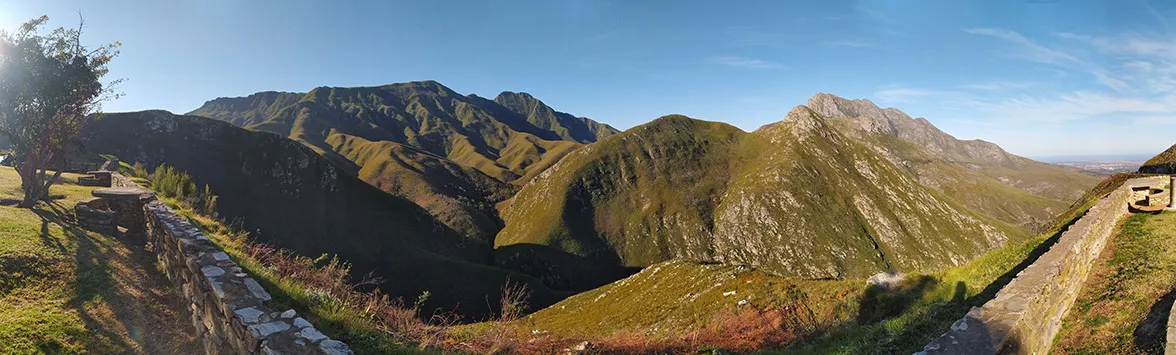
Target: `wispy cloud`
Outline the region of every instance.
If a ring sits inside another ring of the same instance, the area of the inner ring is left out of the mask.
[[[1001,81],[991,81],[979,83],[960,85],[960,88],[965,89],[987,91],[1015,91],[1028,89],[1038,85],[1038,83],[1031,82],[1005,81]]]
[[[1028,60],[1046,64],[1065,65],[1085,64],[1081,60],[1069,54],[1043,46],[1015,31],[992,28],[970,28],[963,31],[967,33],[993,37],[1005,40],[1022,46],[1025,49],[1017,55]]]
[[[872,20],[892,23],[897,22],[892,18],[878,11],[869,9],[864,7],[859,4],[855,9],[855,13]]]
[[[758,47],[784,47],[790,45],[794,45],[801,41],[800,36],[789,34],[764,31],[743,27],[728,29],[727,33],[736,45]]]
[[[1145,116],[1135,117],[1132,121],[1132,125],[1159,125],[1172,126],[1176,125],[1176,115],[1159,115],[1157,116]]]
[[[716,56],[709,58],[711,62],[718,64],[736,68],[753,69],[777,69],[782,67],[781,63],[774,61],[749,58],[737,56]]]
[[[943,93],[937,91],[920,89],[916,89],[901,87],[890,87],[874,92],[873,96],[881,101],[889,103],[898,103],[909,102],[922,99],[929,97],[942,95]]]
[[[890,50],[890,48],[873,41],[858,39],[846,39],[844,40],[836,40],[823,42],[824,45],[829,46],[850,48],[863,49]]]
[[[1153,115],[1176,113],[1176,102],[1169,100],[1158,100],[1135,97],[1126,97],[1109,94],[1079,91],[1065,94],[1055,97],[1042,97],[1022,96],[1004,99],[976,106],[991,117],[997,117],[1012,121],[1024,120],[1055,123],[1100,118],[1109,118],[1119,115],[1129,116],[1142,114]]]

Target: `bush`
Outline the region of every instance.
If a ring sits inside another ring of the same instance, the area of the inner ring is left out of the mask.
[[[212,192],[210,187],[206,184],[202,190],[192,181],[189,174],[172,168],[163,163],[156,168],[154,172],[149,177],[152,189],[162,196],[172,198],[180,202],[185,206],[201,214],[215,217],[217,198]],[[140,169],[144,172],[146,171],[137,163],[135,169],[137,174]]]

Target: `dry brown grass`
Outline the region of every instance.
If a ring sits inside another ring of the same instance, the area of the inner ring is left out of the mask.
[[[459,330],[454,327],[460,320],[451,314],[423,315],[419,313],[419,303],[409,304],[375,290],[364,292],[357,289],[372,285],[378,280],[366,279],[356,282],[349,282],[347,265],[335,259],[317,260],[295,255],[266,244],[243,242],[243,246],[250,258],[284,278],[294,280],[301,287],[330,295],[343,304],[349,305],[380,329],[382,333],[401,342],[417,344],[419,349],[487,354],[548,354],[563,351],[587,340],[586,352],[594,354],[681,354],[696,353],[701,349],[720,349],[737,353],[749,353],[760,349],[778,347],[795,341],[811,330],[791,329],[787,325],[806,324],[806,320],[796,318],[798,313],[773,308],[764,310],[749,309],[716,317],[715,321],[701,329],[677,336],[652,336],[639,332],[625,332],[602,338],[574,338],[530,333],[514,322],[523,316],[529,292],[522,283],[509,283],[502,289],[502,312],[498,319],[474,330]]]

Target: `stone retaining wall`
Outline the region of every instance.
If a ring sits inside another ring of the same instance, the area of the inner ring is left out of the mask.
[[[207,354],[352,354],[347,344],[327,338],[293,310],[282,311],[270,305],[271,296],[256,280],[250,277],[222,250],[210,241],[201,231],[159,200],[153,200],[144,207],[148,228],[147,240],[167,275],[190,303],[193,325],[198,332]],[[131,187],[138,185],[121,175],[113,173],[112,186]]]
[[[1076,298],[1086,280],[1094,262],[1102,251],[1118,222],[1127,214],[1133,193],[1131,187],[1149,184],[1155,187],[1163,183],[1156,178],[1142,178],[1128,181],[1101,200],[1080,219],[1065,231],[1055,245],[996,294],[994,298],[980,307],[975,307],[951,326],[950,330],[926,346],[920,354],[1046,354],[1061,325],[1062,319]]]
[[[86,200],[78,202],[75,207],[75,214],[78,225],[85,229],[97,232],[106,235],[114,235],[116,231],[116,219],[115,212],[109,209],[107,201],[99,198],[91,198]]]
[[[1176,302],[1170,309],[1169,317],[1167,321],[1166,334],[1166,339],[1164,353],[1166,355],[1176,355]]]

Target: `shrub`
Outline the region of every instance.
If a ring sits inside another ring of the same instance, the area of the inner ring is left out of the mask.
[[[212,193],[211,188],[206,184],[202,190],[191,180],[190,174],[175,169],[163,164],[158,166],[150,176],[151,188],[164,197],[172,198],[182,203],[185,207],[190,208],[200,214],[216,217],[215,208],[216,210],[217,197]],[[142,166],[136,163],[135,173],[138,174]],[[146,169],[141,170],[145,173]]]

